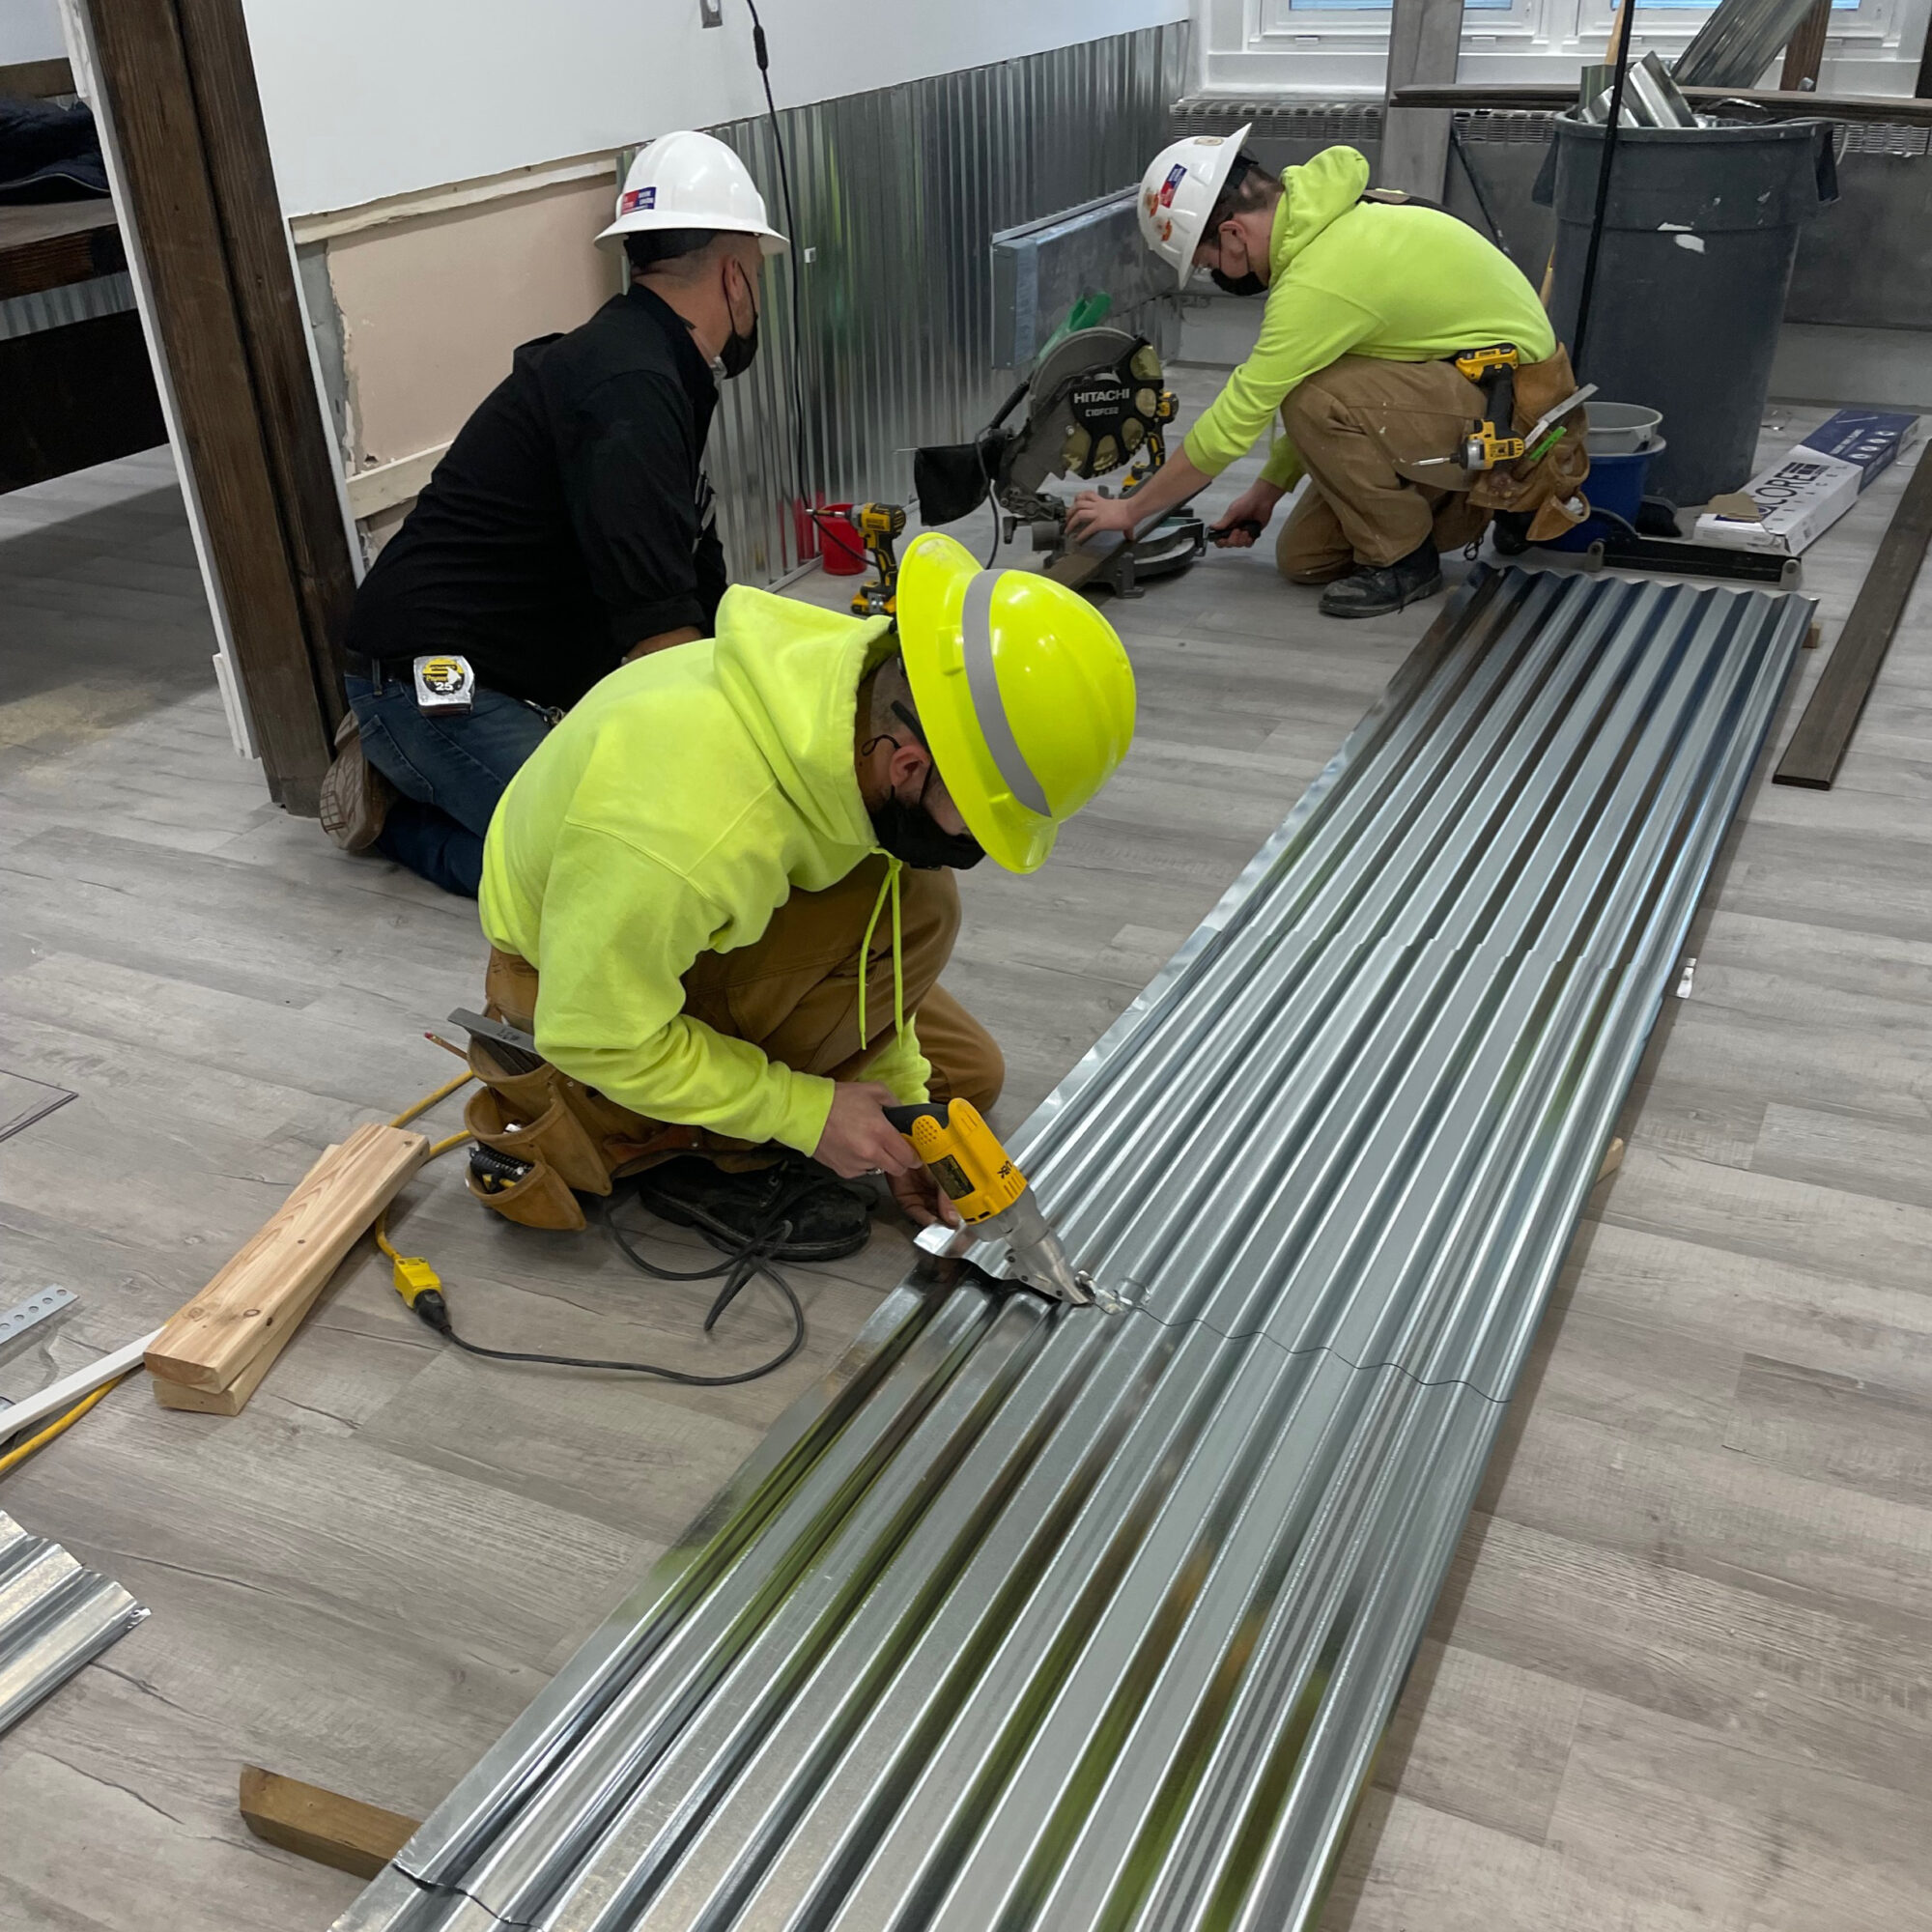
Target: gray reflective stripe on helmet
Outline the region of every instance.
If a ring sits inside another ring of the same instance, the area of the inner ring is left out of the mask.
[[[1044,818],[1054,815],[1040,784],[1018,747],[1002,697],[994,665],[990,613],[1000,573],[984,570],[968,582],[961,611],[963,654],[980,726],[994,763],[1015,799]]]

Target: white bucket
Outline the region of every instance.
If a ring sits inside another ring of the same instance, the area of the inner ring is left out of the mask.
[[[1586,445],[1591,455],[1613,455],[1634,453],[1655,442],[1662,412],[1644,406],[1612,402],[1592,398],[1586,405],[1589,425]]]

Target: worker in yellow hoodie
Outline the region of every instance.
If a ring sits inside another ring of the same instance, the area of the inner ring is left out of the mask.
[[[787,1223],[782,1258],[831,1260],[867,1239],[866,1202],[838,1180],[879,1171],[916,1221],[947,1213],[923,1165],[885,1116],[886,1105],[957,1096],[990,1108],[1005,1071],[993,1039],[938,983],[959,923],[955,871],[990,857],[1022,874],[1045,862],[1061,825],[1097,793],[1129,749],[1134,722],[1133,673],[1116,633],[1093,606],[1040,575],[985,571],[952,539],[926,534],[905,555],[895,619],[862,620],[741,586],[724,592],[714,637],[641,657],[602,679],[555,726],[510,782],[488,829],[480,891],[490,1014],[534,1037],[534,1060],[478,1036],[470,1057],[486,1087],[470,1102],[471,1191],[510,1218],[540,1227],[582,1227],[580,1193],[609,1194],[614,1178],[636,1172],[646,1205],[730,1246]]]
[[[1191,497],[1249,450],[1278,415],[1283,429],[1257,481],[1229,507],[1216,538],[1226,548],[1252,545],[1302,474],[1310,480],[1277,540],[1277,565],[1291,582],[1326,584],[1320,609],[1332,617],[1365,617],[1394,611],[1442,588],[1438,554],[1478,540],[1498,509],[1518,519],[1513,534],[1535,542],[1558,533],[1586,512],[1577,489],[1587,469],[1580,412],[1542,459],[1486,471],[1464,471],[1458,457],[1463,439],[1487,412],[1484,392],[1453,366],[1458,354],[1505,343],[1519,352],[1515,417],[1519,432],[1577,386],[1534,289],[1500,250],[1459,219],[1422,203],[1369,191],[1369,163],[1356,149],[1336,145],[1275,178],[1242,148],[1247,127],[1231,137],[1198,136],[1170,145],[1146,173],[1139,211],[1144,239],[1185,286],[1199,268],[1225,293],[1266,297],[1258,345],[1186,436],[1183,450],[1129,498],[1081,495],[1067,524],[1075,539],[1102,529],[1131,530]]]

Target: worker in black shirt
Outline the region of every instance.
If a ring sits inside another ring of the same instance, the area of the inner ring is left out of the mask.
[[[603,242],[624,246],[632,283],[579,328],[518,347],[510,374],[469,419],[358,590],[346,640],[349,706],[323,791],[324,829],[347,850],[373,847],[451,892],[476,896],[484,835],[500,793],[557,716],[626,659],[708,635],[726,579],[702,456],[722,377],[738,375],[755,354],[761,260],[785,248],[746,168],[731,150],[706,134],[685,131],[660,136],[635,160]]]

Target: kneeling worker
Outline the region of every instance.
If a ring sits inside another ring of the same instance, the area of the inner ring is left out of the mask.
[[[865,1242],[867,1205],[834,1178],[884,1172],[899,1203],[921,1223],[945,1211],[923,1166],[884,1114],[887,1104],[959,1097],[985,1111],[999,1094],[1005,1067],[992,1038],[938,984],[960,917],[952,871],[987,855],[1015,873],[1042,865],[1063,823],[1097,794],[1130,747],[1134,682],[1121,640],[1093,606],[1040,575],[986,572],[952,539],[928,533],[909,550],[899,577],[896,630],[740,586],[720,603],[717,637],[633,662],[603,680],[548,736],[508,787],[488,834],[481,895],[490,1014],[532,1035],[542,1063],[517,1071],[479,1037],[471,1060],[487,1086],[470,1102],[472,1192],[513,1220],[553,1229],[585,1225],[576,1192],[609,1194],[614,1177],[643,1170],[641,1197],[661,1214],[739,1241],[784,1218],[790,1260],[831,1259]]]
[[[1183,452],[1128,499],[1081,495],[1067,523],[1070,536],[1133,528],[1184,501],[1248,450],[1278,412],[1285,430],[1257,480],[1227,511],[1222,547],[1251,545],[1303,471],[1310,481],[1277,541],[1278,568],[1292,582],[1328,584],[1320,609],[1332,617],[1363,617],[1397,611],[1442,588],[1438,553],[1477,541],[1498,509],[1524,520],[1515,527],[1534,542],[1558,534],[1585,513],[1576,489],[1588,469],[1579,429],[1510,466],[1469,472],[1459,462],[1463,440],[1489,411],[1485,391],[1457,369],[1456,357],[1501,345],[1515,350],[1515,431],[1575,392],[1569,361],[1531,285],[1500,250],[1455,216],[1401,196],[1368,192],[1369,163],[1357,150],[1338,145],[1274,178],[1240,147],[1246,128],[1230,138],[1193,137],[1166,148],[1145,176],[1139,211],[1144,239],[1185,286],[1199,267],[1226,293],[1266,296],[1258,345],[1186,436]]]
[[[519,346],[510,374],[469,417],[358,590],[347,634],[346,717],[321,800],[324,830],[350,851],[374,847],[450,892],[476,896],[485,830],[503,788],[557,715],[623,660],[709,634],[726,575],[702,458],[722,379],[740,375],[755,355],[761,260],[785,247],[748,171],[730,148],[703,133],[683,130],[655,139],[635,159],[601,244],[624,246],[631,284],[577,329]],[[455,658],[474,679],[467,694],[444,668]]]

